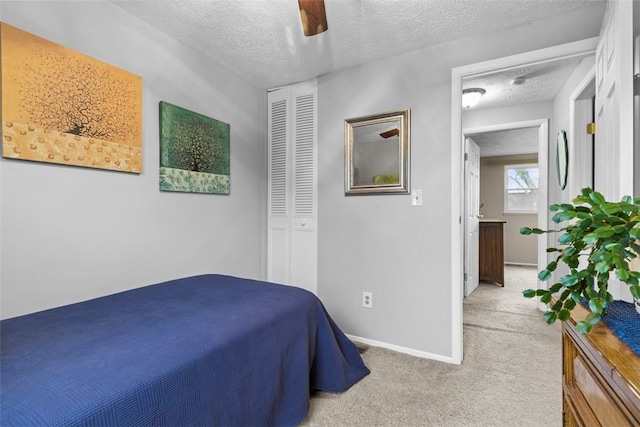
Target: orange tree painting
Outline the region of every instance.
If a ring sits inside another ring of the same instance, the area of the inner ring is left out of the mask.
[[[65,164],[140,173],[142,165],[142,122],[141,108],[142,84],[140,77],[8,25],[1,22],[0,27],[2,50],[2,151],[3,157]]]
[[[202,193],[225,194],[230,194],[230,128],[228,124],[165,102],[160,102],[160,190],[165,191],[196,192]]]

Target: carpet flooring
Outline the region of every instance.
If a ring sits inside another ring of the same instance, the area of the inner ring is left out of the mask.
[[[547,325],[542,319],[542,313],[537,310],[535,301],[522,297],[522,290],[536,286],[536,269],[532,267],[507,266],[505,270],[505,287],[481,283],[478,289],[464,301],[464,362],[459,366],[412,356],[377,347],[368,347],[361,355],[372,373],[341,395],[319,392],[312,395],[310,412],[300,426],[541,426],[550,427],[562,425],[561,353],[561,329],[559,324]]]

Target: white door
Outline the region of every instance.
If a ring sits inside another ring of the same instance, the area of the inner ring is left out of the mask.
[[[317,119],[317,99],[314,82],[311,86],[307,84],[295,86],[293,93],[293,150],[291,175],[293,179],[292,184],[292,214],[290,272],[290,283],[304,288],[317,294]]]
[[[626,0],[611,0],[608,5],[596,53],[596,116],[595,181],[599,191],[608,199],[617,200],[624,195],[633,195],[633,41],[633,2]]]
[[[465,138],[465,201],[466,219],[465,228],[466,234],[465,249],[465,297],[470,295],[478,286],[479,282],[479,195],[480,188],[479,186],[480,180],[480,150],[477,144],[469,138]]]
[[[268,97],[268,230],[267,280],[301,287],[315,293],[317,292],[317,96],[316,83],[313,81],[285,87],[269,92]]]
[[[633,167],[633,25],[633,7],[635,2],[624,0],[611,0],[608,5],[596,53],[596,131],[595,154],[595,180],[597,188],[607,199],[618,200],[624,195],[633,195],[634,172]],[[610,291],[616,299],[631,299],[627,289],[615,280],[610,287]]]

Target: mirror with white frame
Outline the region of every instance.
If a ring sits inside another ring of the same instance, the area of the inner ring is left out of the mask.
[[[384,194],[388,193],[403,194],[409,193],[410,119],[410,109],[358,117],[345,120],[344,138],[345,150],[345,195],[372,194]]]

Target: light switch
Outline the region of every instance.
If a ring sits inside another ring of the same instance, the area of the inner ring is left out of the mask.
[[[423,206],[423,194],[421,189],[417,190],[412,190],[411,193],[411,206],[414,207],[419,207]]]

